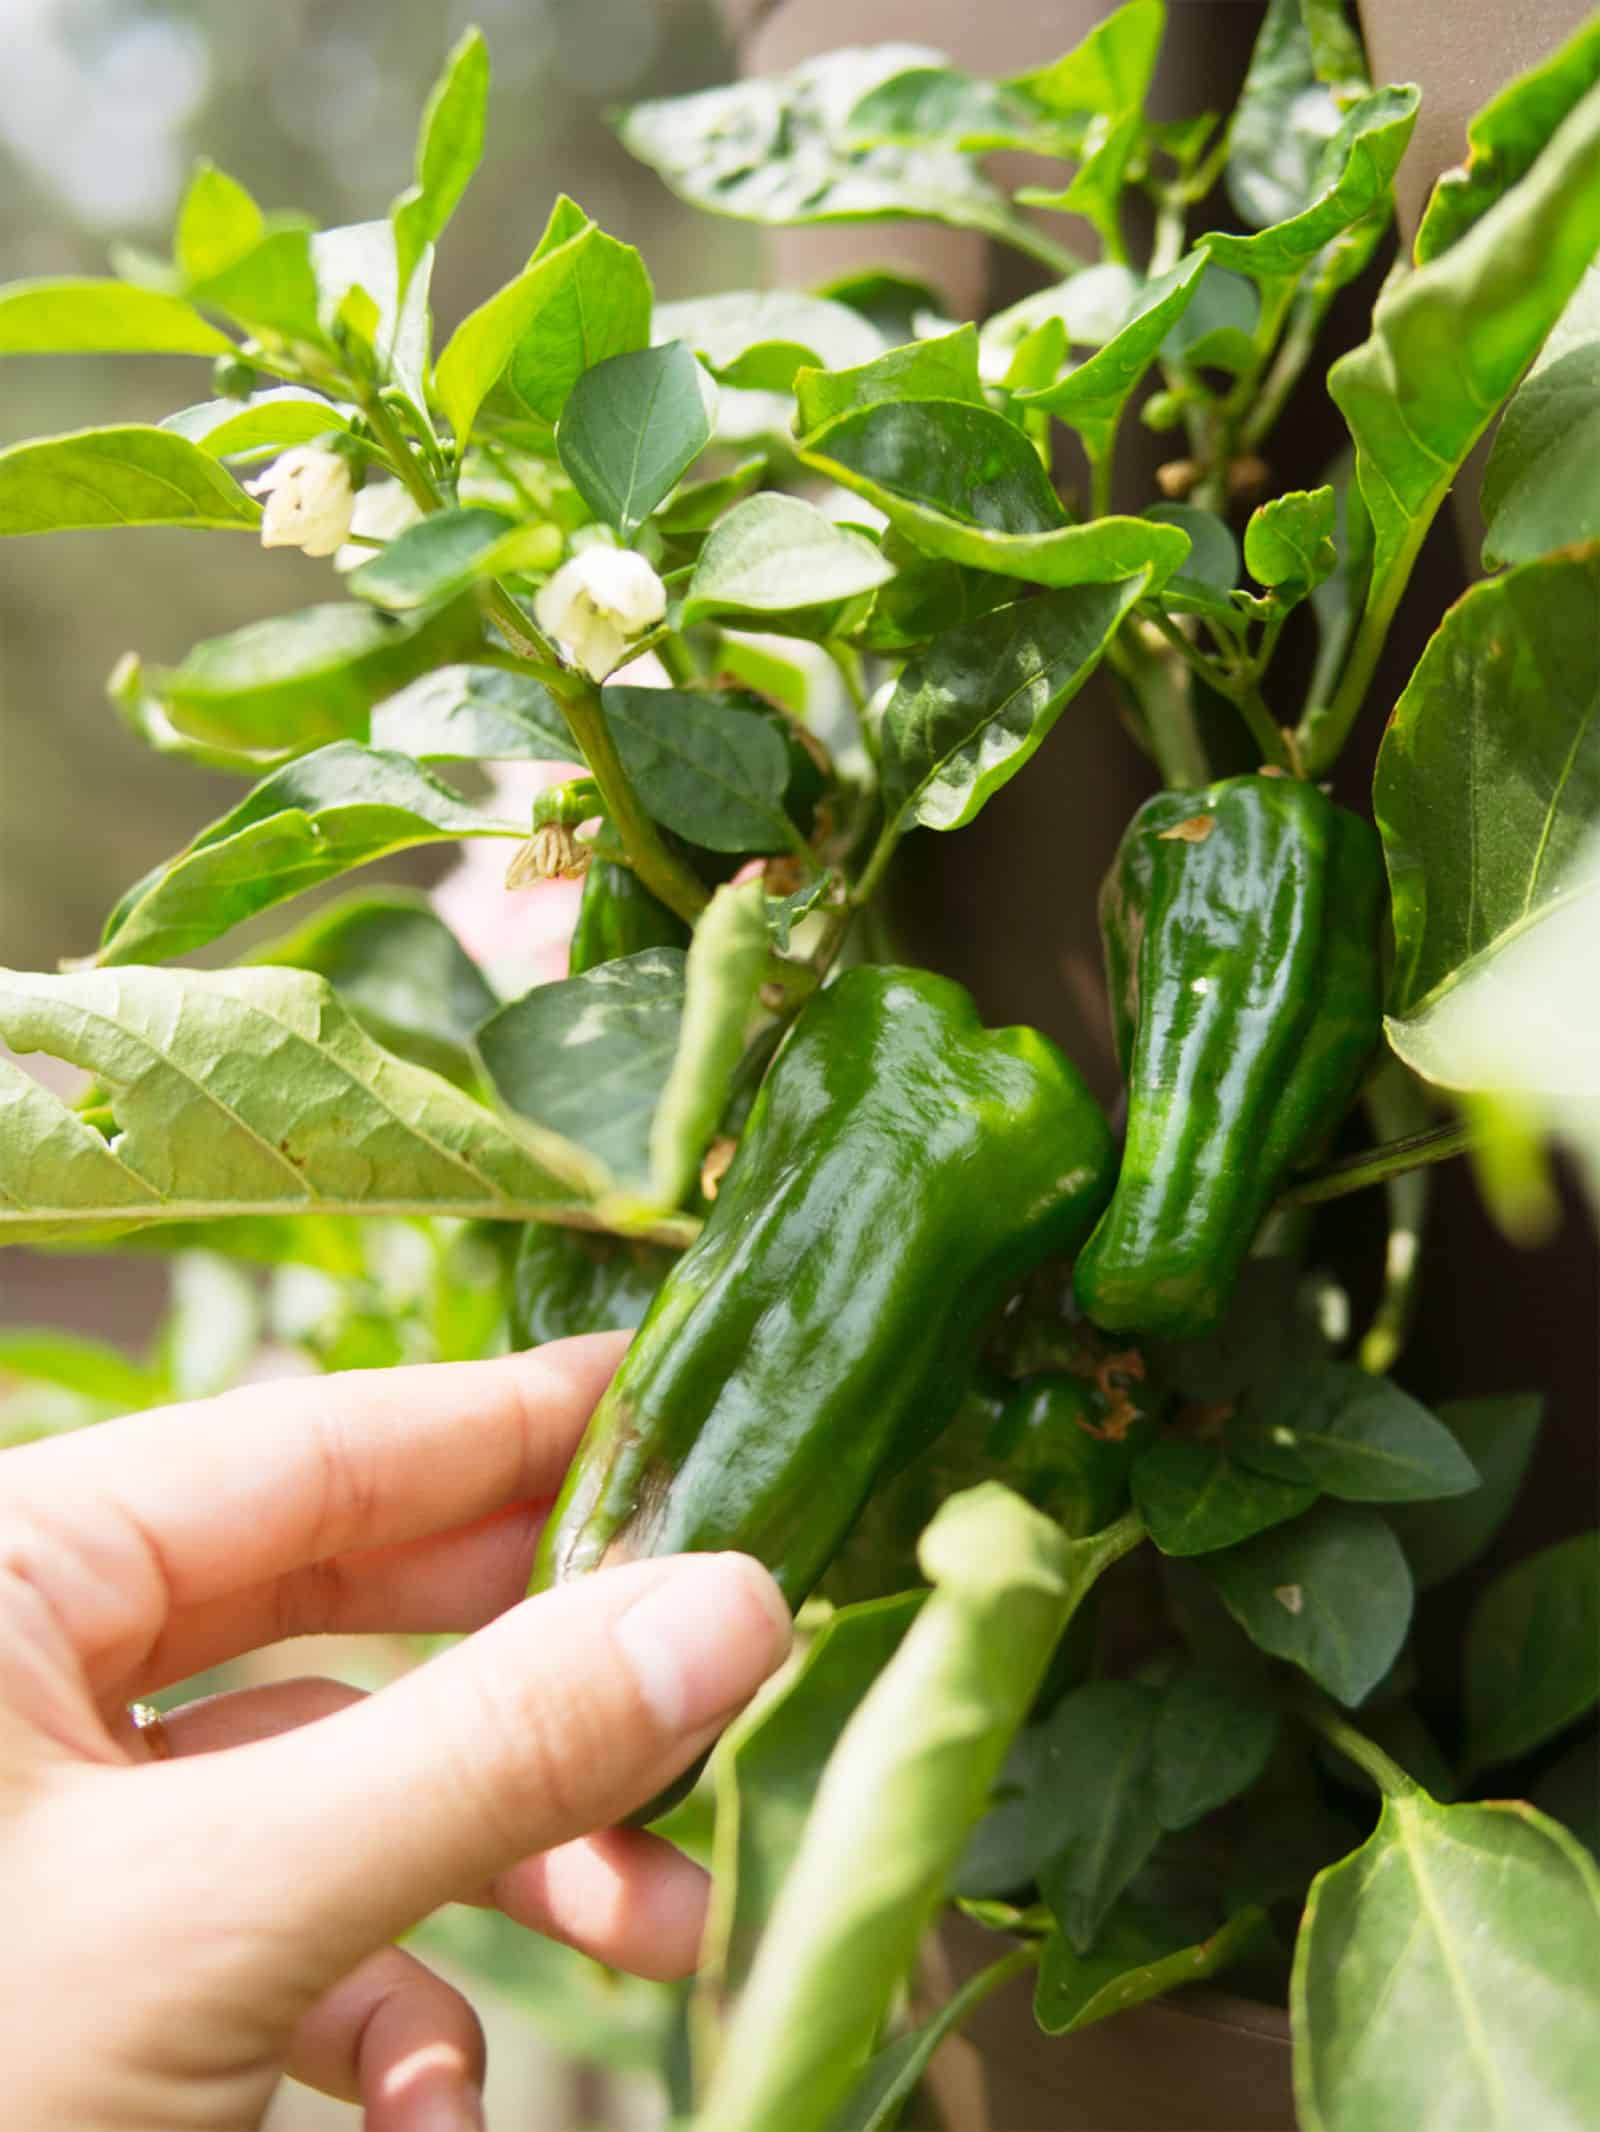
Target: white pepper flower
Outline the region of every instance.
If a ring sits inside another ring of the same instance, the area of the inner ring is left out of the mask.
[[[266,498],[262,524],[262,542],[265,547],[295,547],[316,558],[332,555],[344,542],[350,530],[356,501],[349,462],[341,455],[308,444],[282,453],[258,480],[245,484],[250,494]]]
[[[604,679],[621,663],[631,642],[665,617],[667,595],[661,579],[645,558],[633,551],[596,544],[583,549],[553,574],[535,598],[535,616],[541,628],[557,642],[566,658],[597,682]]]
[[[376,550],[365,542],[387,543],[422,519],[422,510],[403,483],[393,477],[367,484],[356,493],[349,533],[365,537],[362,544],[351,540],[339,548],[333,559],[334,570],[346,574],[373,559]]]

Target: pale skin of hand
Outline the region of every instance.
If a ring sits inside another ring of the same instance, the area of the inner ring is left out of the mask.
[[[611,1826],[689,1763],[786,1654],[789,1616],[768,1573],[741,1555],[679,1557],[607,1570],[543,1597],[523,1600],[540,1522],[626,1336],[598,1335],[499,1360],[261,1385],[7,1452],[0,1461],[0,2043],[7,2120],[37,2132],[242,2132],[258,2126],[283,2071],[363,2105],[368,2132],[465,2132],[481,2123],[482,2034],[467,2002],[392,1941],[447,1900],[482,1900],[619,1968],[668,1977],[692,1968],[705,1913],[703,1874],[660,1838]],[[240,1690],[168,1714],[172,1760],[154,1761],[125,1706],[227,1659],[291,1634],[454,1630],[476,1632],[373,1697],[318,1679]]]

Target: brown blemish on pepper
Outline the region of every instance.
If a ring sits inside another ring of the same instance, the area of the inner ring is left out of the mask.
[[[1216,816],[1203,813],[1185,819],[1157,833],[1157,841],[1180,841],[1190,844],[1200,844],[1207,840],[1216,826]]]

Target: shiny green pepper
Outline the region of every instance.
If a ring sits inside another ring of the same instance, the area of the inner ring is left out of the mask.
[[[1257,1229],[1295,1163],[1333,1130],[1351,1100],[1381,1031],[1379,926],[1384,873],[1376,832],[1308,783],[1282,775],[1228,778],[1201,790],[1157,794],[1132,819],[1102,891],[1101,917],[1117,1042],[1129,1088],[1127,1137],[1114,1198],[1076,1263],[1075,1291],[1083,1311],[1107,1329],[1194,1338],[1217,1325]]]
[[[1054,1045],[1031,1029],[983,1030],[969,996],[953,982],[913,970],[860,966],[807,1004],[761,1088],[740,1146],[700,1236],[671,1271],[591,1423],[542,1538],[535,1583],[546,1586],[609,1563],[686,1550],[747,1550],[767,1564],[794,1607],[812,1590],[880,1476],[906,1462],[943,1429],[971,1376],[986,1319],[1008,1289],[1046,1253],[1074,1249],[1105,1202],[1115,1169],[1112,1137],[1086,1086]]]
[[[570,951],[569,975],[576,976],[599,965],[654,947],[687,948],[690,927],[646,888],[631,867],[597,857],[587,871]]]
[[[661,1245],[551,1224],[529,1224],[523,1231],[513,1271],[510,1322],[512,1347],[520,1349],[589,1332],[637,1328],[677,1254]]]

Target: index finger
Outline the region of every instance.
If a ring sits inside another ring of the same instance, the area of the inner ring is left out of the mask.
[[[486,1362],[413,1366],[248,1386],[205,1401],[150,1412],[5,1453],[0,1483],[10,1514],[50,1536],[36,1573],[82,1656],[126,1637],[133,1624],[106,1620],[108,1587],[125,1617],[159,1596],[164,1612],[212,1599],[334,1555],[396,1544],[462,1526],[509,1504],[553,1496],[591,1411],[627,1345],[627,1333],[588,1335]]]

